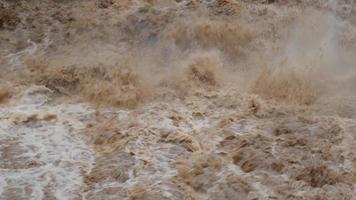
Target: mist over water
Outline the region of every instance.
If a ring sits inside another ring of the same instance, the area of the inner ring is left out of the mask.
[[[356,137],[355,132],[356,68],[356,2],[344,0],[263,1],[227,0],[200,1],[140,0],[133,1],[101,0],[59,2],[60,1],[0,1],[0,163],[0,199],[189,199],[193,200],[256,199],[354,200],[356,183]]]

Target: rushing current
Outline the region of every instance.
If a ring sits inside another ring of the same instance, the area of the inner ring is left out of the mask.
[[[23,1],[0,0],[0,199],[9,200],[238,200],[356,200],[356,1],[352,0],[146,0],[93,0],[61,1],[57,0]]]

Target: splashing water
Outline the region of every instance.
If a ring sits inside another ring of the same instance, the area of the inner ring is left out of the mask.
[[[352,200],[356,195],[355,103],[354,73],[356,46],[356,9],[353,1],[330,1],[304,0],[296,2],[268,1],[163,1],[159,0],[141,1],[92,0],[73,2],[0,2],[0,39],[2,44],[0,86],[0,199],[155,199],[227,200],[232,199],[343,199]]]

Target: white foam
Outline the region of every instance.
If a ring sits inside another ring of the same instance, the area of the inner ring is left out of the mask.
[[[20,167],[13,170],[11,166],[0,169],[0,192],[3,198],[10,198],[5,196],[6,191],[9,187],[13,188],[20,189],[21,193],[17,195],[27,199],[46,199],[45,194],[46,188],[49,188],[47,192],[59,199],[73,199],[75,195],[79,195],[82,185],[83,172],[89,171],[94,159],[93,152],[79,137],[79,132],[85,126],[78,119],[85,117],[90,111],[83,105],[59,105],[51,107],[46,105],[40,100],[47,97],[42,95],[33,95],[35,96],[21,98],[18,105],[13,105],[6,108],[1,108],[0,116],[1,120],[0,133],[0,146],[13,144],[5,144],[8,140],[12,141],[16,144],[15,148],[20,148],[16,155],[11,155],[10,162],[21,163]],[[11,121],[18,115],[31,115],[36,114],[40,116],[48,112],[56,115],[58,119],[50,121],[39,120],[31,122],[16,124]],[[35,166],[27,165],[26,167],[26,163],[35,163]],[[29,99],[33,98],[33,101],[22,101],[25,99]],[[29,189],[31,192],[24,192]],[[22,103],[27,102],[27,104]]]

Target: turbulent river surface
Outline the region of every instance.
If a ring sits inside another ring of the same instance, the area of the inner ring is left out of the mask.
[[[9,200],[85,200],[327,200],[356,200],[356,1],[351,0],[91,0],[61,1],[57,0],[25,1],[0,0],[0,199]]]

